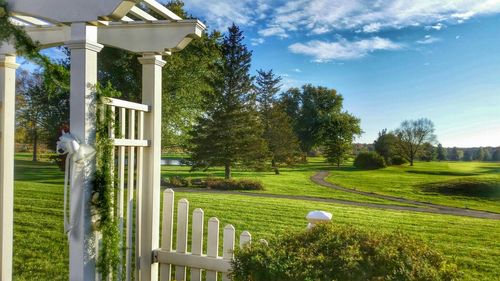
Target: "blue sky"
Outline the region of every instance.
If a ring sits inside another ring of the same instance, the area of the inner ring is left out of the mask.
[[[244,30],[248,46],[253,50],[253,69],[272,69],[283,77],[283,88],[302,85],[308,83],[335,88],[344,96],[346,110],[361,118],[364,134],[357,141],[371,143],[382,128],[395,129],[402,120],[428,117],[435,123],[438,139],[444,146],[500,146],[500,0],[396,0],[392,1],[376,0],[272,0],[220,0],[216,1],[196,0],[185,0],[187,11],[200,18],[212,28],[224,29],[234,21]]]

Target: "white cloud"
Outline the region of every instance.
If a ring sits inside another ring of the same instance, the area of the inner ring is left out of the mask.
[[[275,4],[274,12],[269,16],[266,29],[270,27],[280,27],[287,33],[294,31],[299,31],[314,34],[321,34],[332,31],[341,30],[357,30],[367,33],[377,32],[382,29],[398,29],[411,26],[425,26],[429,29],[439,30],[445,27],[444,22],[459,23],[477,15],[500,13],[500,0],[494,0],[383,0],[291,0],[286,2],[274,2],[284,4]]]
[[[265,39],[261,38],[252,38],[251,41],[251,45],[255,46],[263,44],[265,41]]]
[[[461,37],[462,36],[458,35],[454,38],[457,40],[461,38]]]
[[[302,70],[298,68],[294,68],[296,69],[292,69],[293,72],[300,73],[302,72]]]
[[[296,43],[289,46],[289,50],[293,53],[307,55],[313,57],[313,60],[317,62],[326,62],[334,60],[349,60],[361,58],[372,52],[379,50],[397,50],[403,47],[399,44],[395,43],[388,39],[377,37],[372,37],[372,38],[355,41],[349,41],[345,39],[341,39],[335,42],[331,42],[315,40],[304,43]]]
[[[380,23],[376,22],[375,23],[371,23],[367,25],[363,26],[363,32],[368,33],[378,32],[380,29],[382,25]]]
[[[258,34],[265,37],[272,36],[277,36],[283,38],[289,37],[288,36],[286,32],[282,27],[276,26],[271,26],[265,29],[259,30]]]
[[[435,30],[439,30],[438,31],[446,27],[445,25],[439,22],[440,23],[438,23],[434,25],[426,26],[425,29],[427,30],[431,30],[431,29]]]
[[[431,44],[440,41],[441,39],[434,37],[430,35],[425,35],[425,37],[423,39],[419,40],[416,41],[417,44]]]
[[[245,26],[250,26],[255,25],[257,21],[263,21],[267,18],[267,13],[271,8],[269,1],[261,0],[240,0],[236,1],[230,0],[225,0],[209,1],[209,3],[205,0],[186,0],[185,2],[186,10],[192,14],[199,17],[207,23],[210,27],[225,31],[233,22],[238,25]]]

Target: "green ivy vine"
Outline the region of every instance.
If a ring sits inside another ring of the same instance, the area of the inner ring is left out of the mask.
[[[97,112],[95,145],[96,155],[96,168],[94,178],[92,203],[94,214],[97,215],[96,230],[102,232],[102,241],[99,247],[97,266],[98,271],[104,276],[112,275],[117,280],[118,269],[121,266],[120,261],[121,252],[120,245],[120,235],[118,225],[118,221],[113,213],[116,208],[116,202],[114,193],[116,180],[115,180],[113,171],[114,163],[113,153],[114,147],[112,140],[109,136],[109,126],[112,126],[113,131],[117,129],[114,123],[114,118],[110,109],[103,104],[104,99],[111,97],[118,97],[122,94],[117,91],[108,83],[105,87],[98,85],[96,88]]]

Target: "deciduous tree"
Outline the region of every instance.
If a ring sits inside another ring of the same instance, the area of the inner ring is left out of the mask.
[[[416,120],[409,120],[403,121],[398,129],[396,129],[395,133],[399,140],[396,143],[397,150],[399,155],[409,161],[411,166],[413,166],[415,158],[422,149],[424,143],[431,143],[435,142],[436,137],[434,134],[434,125],[431,120],[424,118]]]
[[[335,163],[339,168],[342,163],[352,152],[352,144],[356,136],[361,135],[362,131],[360,127],[360,119],[346,112],[343,112],[331,117],[325,125],[322,138],[327,159],[330,163]]]
[[[386,164],[389,165],[391,164],[391,159],[395,154],[395,148],[397,140],[397,137],[391,132],[387,132],[387,129],[385,129],[380,132],[379,132],[377,140],[375,140],[374,144],[374,148],[376,152],[384,158]]]
[[[301,89],[297,88],[292,88],[285,92],[281,100],[285,110],[292,120],[295,133],[300,141],[300,146],[304,156],[323,141],[323,127],[330,122],[332,116],[341,113],[342,108],[343,98],[336,90],[323,87],[317,87],[310,85],[304,85]]]

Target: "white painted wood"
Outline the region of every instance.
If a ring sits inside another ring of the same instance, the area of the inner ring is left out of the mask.
[[[115,146],[134,147],[146,147],[150,145],[150,142],[147,140],[128,139],[114,139],[113,143],[114,143]]]
[[[193,256],[201,256],[203,253],[204,228],[204,213],[202,209],[197,208],[193,211],[192,228],[192,244],[191,251]],[[191,268],[191,281],[201,281],[202,276],[202,272],[200,268]]]
[[[176,20],[181,20],[181,18],[174,13],[169,10],[164,6],[158,2],[154,0],[143,0],[143,1],[149,8],[153,10],[167,19]]]
[[[251,234],[247,231],[243,231],[240,236],[240,248],[242,248],[246,246],[251,244],[251,238],[252,240]]]
[[[163,251],[171,252],[172,250],[173,233],[174,213],[174,192],[172,189],[168,189],[163,192],[163,211],[161,247]],[[171,281],[171,264],[167,263],[162,263],[160,266],[160,273],[161,281]]]
[[[148,13],[144,11],[136,6],[133,6],[129,13],[143,20],[148,21],[153,21],[157,20],[157,19]]]
[[[47,22],[34,17],[23,15],[16,14],[15,17],[23,21],[33,25],[44,26],[46,26],[50,24]]]
[[[188,228],[189,214],[189,203],[187,199],[181,199],[178,203],[178,208],[177,215],[178,213],[177,222],[177,232],[176,241],[177,239],[176,252],[181,254],[187,253]],[[176,281],[186,281],[186,268],[182,266],[176,266],[175,271],[175,277]]]
[[[149,280],[154,281],[158,280],[158,264],[152,262],[152,252],[159,248],[160,210],[160,200],[161,158],[161,123],[162,115],[161,111],[162,91],[162,67],[166,64],[160,56],[152,54],[144,54],[139,60],[142,65],[142,103],[151,105],[151,112],[144,117],[144,138],[151,141],[151,145],[144,148],[143,190],[141,201],[141,229],[139,229],[141,239],[138,253],[140,256],[140,280]]]
[[[200,256],[193,255],[189,254],[183,254],[161,250],[156,251],[159,263],[169,263],[181,265],[185,267],[196,268],[203,268],[208,270],[212,272],[228,272],[231,267],[231,262],[220,258],[209,257],[204,255]],[[207,277],[207,280],[213,280]]]
[[[128,159],[127,166],[128,164],[127,196],[127,207],[126,240],[126,281],[131,280],[134,270],[132,267],[133,255],[134,240],[133,235],[134,231],[133,227],[134,215],[134,195],[135,173],[135,147],[130,146],[128,149]],[[135,110],[128,110],[128,139],[135,139]]]
[[[208,222],[208,227],[207,250],[207,256],[213,258],[218,258],[219,238],[219,220],[216,218],[210,218]],[[217,271],[209,270],[206,273],[206,280],[209,281],[217,281]]]
[[[103,102],[103,103],[108,105],[122,108],[131,109],[139,111],[148,112],[150,111],[150,107],[147,105],[127,101],[113,98],[105,98]]]
[[[101,43],[105,45],[123,49],[137,53],[153,53],[162,54],[166,51],[180,51],[194,38],[200,38],[206,27],[200,21],[194,20],[183,20],[176,22],[167,21],[147,22],[112,22],[106,26],[99,26],[98,36]],[[150,104],[143,100],[142,103]]]
[[[144,149],[141,145],[137,149],[137,161],[136,176],[137,174],[136,183],[137,187],[136,188],[136,232],[135,230],[136,238],[136,255],[136,265],[140,264],[138,259],[139,255],[138,251],[141,247],[140,244],[142,240],[140,229],[142,229],[142,223],[141,219],[142,217],[141,212],[142,208],[141,206],[142,202],[143,190],[144,156]],[[144,111],[138,111],[137,132],[139,141],[144,139]],[[140,280],[139,275],[139,270],[136,270],[136,280]]]
[[[95,141],[95,125],[96,115],[94,106],[95,100],[93,89],[97,82],[97,54],[103,47],[97,43],[97,26],[88,26],[84,23],[72,23],[71,28],[71,41],[66,44],[71,49],[70,110],[70,121],[71,133],[80,141],[87,144],[93,145]],[[83,169],[76,171],[73,176],[70,194],[70,219],[75,222],[69,234],[69,252],[70,280],[94,280],[96,275],[95,264],[96,253],[93,243],[94,237],[90,204],[92,193],[92,178],[95,168],[95,161],[86,162]],[[45,8],[56,10],[49,6]]]
[[[96,21],[101,18],[109,18],[117,20],[123,18],[136,3],[136,1],[122,0],[88,0],[84,1],[78,0],[45,0],[41,1],[25,0],[7,0],[9,7],[13,12],[22,14],[33,15],[42,18],[51,19],[55,21],[64,23],[71,22],[91,22]]]
[[[12,277],[12,256],[13,234],[13,217],[14,189],[14,147],[15,125],[15,90],[16,70],[19,66],[16,62],[16,57],[14,56],[0,54],[0,254],[0,280],[5,281],[10,281]]]
[[[235,239],[235,229],[232,225],[228,225],[224,228],[223,241],[223,259],[229,262],[231,262],[234,257]],[[222,280],[225,281],[230,281],[231,279],[227,271],[222,274]]]
[[[119,276],[122,276],[123,264],[123,258],[124,252],[123,248],[123,244],[124,212],[124,195],[125,173],[125,154],[126,150],[124,146],[120,146],[122,147],[118,147],[118,185],[117,208],[117,213],[119,226],[120,240],[119,245],[120,249],[120,259]],[[119,108],[119,120],[118,124],[119,128],[119,136],[124,138],[126,131],[126,108]]]

